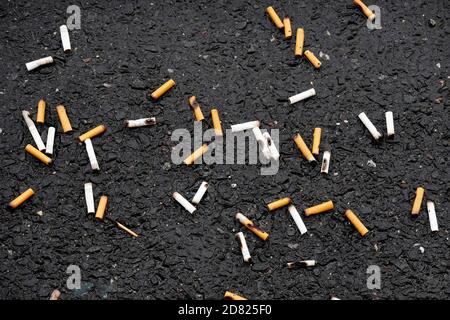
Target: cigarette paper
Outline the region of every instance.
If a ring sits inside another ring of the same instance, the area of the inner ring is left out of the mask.
[[[294,136],[294,141],[296,144],[296,145],[301,152],[304,157],[310,162],[312,162],[316,161],[314,157],[306,145],[300,134],[298,134]]]
[[[170,79],[157,89],[151,94],[152,98],[155,100],[159,98],[176,84],[174,80]]]
[[[236,238],[240,243],[242,255],[245,262],[251,262],[251,256],[247,245],[246,240],[243,233],[241,232],[240,232],[235,235]]]
[[[98,163],[93,146],[91,139],[87,138],[84,142],[86,146],[86,150],[88,155],[92,170],[99,170],[99,166]]]
[[[291,24],[289,17],[285,17],[283,20],[284,29],[284,33],[285,39],[290,39],[292,37],[292,33]]]
[[[49,301],[50,300],[59,300],[59,298],[61,294],[61,292],[59,290],[55,289],[51,294]]]
[[[209,112],[211,112],[211,116],[215,132],[216,135],[219,136],[223,136],[223,132],[222,130],[221,123],[217,109],[213,109]]]
[[[375,17],[375,13],[370,10],[361,0],[354,0],[353,2],[354,4],[359,6],[361,10],[371,22]]]
[[[316,95],[315,89],[313,88],[310,89],[305,91],[290,97],[289,96],[289,100],[290,104],[293,104],[310,97]]]
[[[283,23],[273,8],[273,7],[270,6],[266,8],[266,11],[270,17],[272,21],[276,26],[276,27],[280,29],[284,27]]]
[[[416,196],[413,204],[412,211],[411,211],[413,215],[415,215],[419,214],[421,208],[424,192],[425,191],[424,188],[420,187],[418,187],[416,191]]]
[[[274,161],[278,161],[280,156],[280,155],[269,133],[268,132],[264,132],[263,136],[266,140],[266,143],[268,147],[269,151],[270,159],[271,157]]]
[[[26,151],[30,154],[34,156],[34,157],[42,162],[47,165],[51,164],[52,160],[52,159],[31,145],[29,143],[25,148]]]
[[[302,28],[298,28],[296,34],[295,54],[295,56],[302,56],[303,52],[304,40],[304,29]]]
[[[83,134],[79,136],[79,140],[83,143],[86,139],[90,139],[96,136],[101,134],[106,131],[106,127],[104,125],[100,125],[96,127]]]
[[[301,234],[303,234],[307,232],[307,229],[300,215],[294,205],[290,205],[288,208],[288,210],[297,226]]]
[[[435,210],[435,206],[433,202],[431,201],[427,201],[427,208],[428,212],[429,220],[431,231],[438,231],[438,224]]]
[[[232,125],[231,128],[233,133],[255,128],[260,126],[260,121],[249,121],[251,122],[239,123],[241,124]]]
[[[321,138],[321,128],[316,128],[314,129],[313,138],[312,153],[312,154],[317,155],[319,155],[319,149]]]
[[[65,133],[72,131],[72,129],[65,107],[62,105],[58,105],[56,108],[58,115],[60,121],[64,132]]]
[[[191,202],[195,204],[198,204],[201,200],[205,193],[209,185],[208,184],[206,181],[203,181],[200,186],[196,193]]]
[[[391,137],[394,136],[395,132],[394,127],[393,112],[391,111],[389,111],[385,113],[386,119],[387,133],[387,137]]]
[[[196,150],[189,156],[183,161],[187,166],[192,165],[195,161],[197,159],[203,155],[208,149],[208,145],[204,144],[201,147]]]
[[[128,233],[134,237],[138,237],[138,234],[122,224],[118,222],[116,222],[116,225],[121,229]]]
[[[361,236],[365,236],[368,232],[368,230],[363,224],[357,216],[349,209],[348,208],[345,212],[345,215],[357,230],[361,235]]]
[[[49,127],[48,130],[46,145],[45,152],[46,153],[51,155],[53,152],[54,142],[56,129],[53,127]]]
[[[316,261],[314,260],[305,260],[301,261],[289,262],[288,261],[287,266],[290,269],[295,269],[308,267],[312,267],[316,265]]]
[[[277,209],[288,205],[291,204],[292,201],[291,198],[287,197],[280,199],[276,201],[272,202],[268,204],[267,203],[267,208],[269,211],[273,211]]]
[[[44,100],[42,99],[40,99],[38,103],[38,108],[36,120],[37,123],[43,124],[45,119],[45,114],[46,104]]]
[[[194,115],[196,121],[200,121],[204,120],[204,117],[199,104],[196,100],[196,98],[195,96],[191,96],[188,101],[192,111],[193,111]]]
[[[263,155],[266,159],[270,159],[271,155],[267,142],[267,140],[263,135],[259,127],[256,127],[252,129],[256,139],[258,142],[261,149],[261,151]]]
[[[127,120],[125,121],[125,125],[130,128],[135,127],[139,127],[152,125],[156,124],[156,118],[154,117],[150,117],[152,118],[145,118],[133,120]]]
[[[60,31],[63,48],[64,52],[67,53],[71,51],[71,47],[69,34],[68,29],[66,25],[61,25],[60,27]]]
[[[192,214],[196,209],[191,203],[180,194],[178,192],[174,192],[172,195],[175,200],[180,204],[188,211]]]
[[[304,53],[304,54],[306,57],[315,68],[320,68],[321,64],[321,63],[318,59],[311,51],[307,50]]]
[[[11,201],[8,205],[11,209],[15,209],[28,199],[35,194],[32,188],[29,188],[24,192],[18,196],[18,197]]]
[[[237,213],[235,217],[239,222],[255,234],[260,238],[265,241],[269,236],[269,234],[256,227],[254,223],[249,219],[246,217],[241,213]]]
[[[104,218],[105,213],[107,204],[108,202],[108,197],[103,195],[100,199],[97,208],[97,210],[95,214],[95,218],[99,220],[103,220]]]
[[[333,202],[330,200],[315,206],[308,208],[304,210],[305,215],[307,216],[320,213],[331,210],[334,208]]]
[[[45,146],[41,137],[34,123],[31,119],[30,117],[30,113],[27,111],[22,111],[22,115],[33,138],[38,149],[41,151],[45,149]]]
[[[334,296],[332,296],[330,300],[342,300]]]
[[[33,61],[26,63],[26,67],[28,71],[30,71],[44,65],[53,63],[53,58],[50,56],[43,58]]]
[[[321,173],[325,173],[328,174],[330,161],[331,152],[329,151],[325,151],[323,155],[321,170]]]
[[[224,295],[224,299],[231,300],[247,300],[247,299],[243,297],[228,291],[226,291]]]
[[[382,134],[378,132],[374,125],[366,115],[364,112],[363,112],[358,115],[358,116],[365,126],[369,131],[375,140],[378,141],[378,139],[382,137]]]
[[[88,213],[93,213],[95,212],[95,208],[93,192],[93,188],[92,183],[85,183],[84,186],[85,193],[85,197],[87,208]]]

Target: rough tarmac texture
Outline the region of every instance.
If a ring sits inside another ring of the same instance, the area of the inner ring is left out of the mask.
[[[221,299],[226,289],[253,299],[328,299],[332,294],[344,299],[383,299],[448,298],[450,294],[449,185],[449,54],[449,1],[366,1],[381,7],[382,29],[370,31],[360,10],[348,1],[257,1],[141,1],[83,1],[81,30],[70,31],[73,53],[66,55],[62,52],[59,27],[67,18],[66,8],[74,1],[16,1],[0,3],[1,54],[0,116],[1,140],[1,198],[4,205],[31,185],[37,192],[33,199],[14,211],[2,210],[0,217],[0,298],[48,299],[54,288],[61,290],[63,299]],[[198,165],[191,167],[171,164],[171,132],[179,127],[193,130],[193,116],[186,100],[194,93],[208,119],[211,107],[219,107],[224,129],[235,123],[260,119],[263,127],[280,129],[281,161],[278,175],[261,177],[258,165]],[[57,125],[54,164],[48,168],[24,152],[24,145],[33,142],[21,116],[21,110],[29,109],[35,119],[37,102],[42,96],[47,101],[46,128],[37,127],[44,136],[48,125]],[[296,60],[293,55],[294,41],[285,41],[263,10],[272,4],[280,16],[290,15],[294,31],[299,25],[305,29],[305,48],[324,53],[321,70],[314,70],[306,60]],[[291,138],[298,130],[309,145],[316,125],[324,128],[323,142],[332,146],[330,175],[322,176],[318,167],[312,168],[300,155]],[[328,199],[335,201],[336,211],[304,218],[309,233],[301,237],[286,208],[268,214],[264,203],[290,195],[299,211]],[[108,216],[120,220],[141,235],[136,239],[107,224],[97,222],[86,213],[83,183],[93,181],[96,203],[102,193],[109,196]],[[244,230],[255,264],[245,265],[233,233],[243,229],[233,218],[239,210],[271,234],[266,243]],[[394,111],[396,139],[376,145],[356,115],[364,110],[380,131],[385,132],[385,112]],[[92,174],[84,146],[77,141],[78,135],[102,122],[109,128],[106,134],[93,140],[101,171]],[[435,202],[440,231],[431,233],[425,203],[418,218],[412,218],[410,212],[417,185],[426,187],[426,198]],[[203,179],[211,184],[195,215],[190,214],[169,197],[176,190],[190,199]],[[371,232],[363,239],[342,215],[347,206],[357,213]],[[66,268],[73,263],[81,267],[82,289],[66,289]],[[75,132],[63,135],[54,107],[61,103],[66,106]],[[122,121],[156,115],[159,123],[153,127],[125,130]],[[381,290],[366,289],[367,267],[373,264],[381,268]],[[158,102],[151,101],[149,93],[171,77],[178,85]],[[54,65],[27,73],[25,63],[48,55],[60,57]],[[319,265],[313,269],[289,271],[285,262],[296,259],[316,259]],[[318,96],[292,106],[287,103],[288,96],[315,87]],[[370,159],[377,167],[367,166]]]

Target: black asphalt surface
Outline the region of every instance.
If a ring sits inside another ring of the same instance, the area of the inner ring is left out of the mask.
[[[449,2],[444,0],[392,1],[365,1],[380,7],[382,30],[368,30],[363,13],[349,1],[139,1],[1,1],[0,6],[0,85],[1,127],[0,190],[2,205],[0,217],[0,299],[48,299],[54,288],[62,291],[61,299],[221,299],[227,289],[251,299],[329,299],[332,294],[342,299],[448,299],[450,294],[449,185]],[[174,165],[171,161],[171,133],[180,127],[193,131],[193,116],[186,99],[195,94],[209,123],[209,109],[218,107],[224,128],[237,123],[259,119],[263,128],[280,129],[280,172],[273,176],[260,176],[260,165]],[[49,168],[24,152],[25,145],[33,142],[20,112],[29,109],[34,120],[40,97],[47,101],[46,125],[37,127],[44,137],[49,124],[57,127],[54,162]],[[293,29],[305,28],[305,48],[313,51],[323,64],[317,71],[306,60],[293,58],[294,40],[287,42],[264,13],[269,4],[282,16],[291,16]],[[332,148],[330,175],[321,175],[319,166],[311,167],[295,147],[291,136],[299,131],[309,146],[314,126],[324,129],[322,144],[328,143]],[[304,218],[309,233],[301,236],[286,208],[268,214],[265,203],[290,195],[299,211],[331,198],[337,208],[332,212]],[[93,181],[96,204],[101,194],[109,195],[108,217],[120,221],[141,235],[136,239],[107,223],[98,222],[86,213],[83,183]],[[395,140],[375,144],[357,116],[363,110],[382,133],[386,133],[384,112],[393,110],[396,130]],[[74,3],[81,7],[81,30],[70,31],[73,52],[67,55],[62,52],[59,28],[69,16],[65,9]],[[99,124],[106,124],[108,132],[93,140],[101,171],[93,174],[84,146],[76,137]],[[203,179],[211,184],[197,211],[192,216],[169,196],[176,190],[191,199]],[[266,243],[246,230],[233,218],[240,211],[270,234]],[[363,239],[342,215],[347,206],[356,212],[371,232]],[[70,291],[66,286],[68,265],[78,265],[81,269],[82,289]],[[234,233],[244,231],[254,262],[251,266],[244,264]],[[13,212],[5,209],[7,203],[29,187],[36,189],[36,195]],[[55,109],[57,104],[65,105],[75,132],[63,135]],[[123,120],[157,116],[157,126],[124,130]],[[381,290],[369,290],[366,285],[368,265],[381,267]],[[24,63],[50,55],[55,57],[56,64],[28,73]],[[410,215],[416,187],[426,187],[425,200],[418,218]],[[177,81],[176,87],[154,103],[149,94],[171,77]],[[435,204],[440,231],[431,233],[425,202],[431,199]],[[298,259],[315,259],[319,265],[311,269],[287,270],[286,262]],[[317,96],[290,106],[286,98],[314,86]],[[367,165],[371,159],[377,167]]]

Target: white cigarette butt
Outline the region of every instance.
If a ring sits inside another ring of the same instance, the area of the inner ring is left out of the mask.
[[[43,65],[49,64],[53,63],[53,58],[50,56],[43,58],[33,61],[26,63],[26,67],[28,71],[30,71],[39,67]]]
[[[242,255],[245,262],[251,262],[251,256],[247,245],[246,240],[243,233],[242,232],[238,232],[236,235],[236,237],[239,241],[240,242]]]
[[[307,232],[307,229],[302,219],[294,205],[290,205],[288,208],[288,210],[297,226],[299,230],[302,235]]]
[[[71,51],[71,47],[69,34],[68,29],[66,25],[62,25],[61,27],[60,25],[60,31],[63,48],[64,52],[67,53]]]
[[[264,137],[259,127],[256,127],[252,129],[256,139],[258,142],[261,149],[261,151],[264,157],[268,160],[270,159],[270,153],[269,148],[267,143],[267,139],[265,138]]]
[[[271,158],[276,161],[278,161],[280,156],[280,155],[269,133],[268,132],[264,132],[263,136],[266,140],[266,144],[267,143],[270,155],[270,159]]]
[[[207,182],[203,181],[200,186],[193,198],[191,202],[195,204],[198,204],[201,200],[205,193],[208,187],[209,186]]]
[[[99,167],[95,153],[92,143],[91,139],[89,138],[84,141],[86,146],[86,148],[91,166],[92,170],[99,170]]]
[[[232,125],[231,128],[233,133],[255,128],[260,126],[260,122],[258,121],[249,121],[251,122],[239,123],[241,124]]]
[[[156,124],[156,118],[154,117],[150,117],[152,118],[145,118],[134,120],[126,120],[126,126],[130,128],[135,127],[149,126],[152,125]]]
[[[332,295],[331,300],[342,300],[338,298],[334,296],[333,297]]]
[[[93,188],[92,183],[85,183],[84,185],[85,193],[85,197],[87,208],[88,213],[95,213],[95,206],[93,192]]]
[[[431,201],[427,201],[427,207],[429,218],[429,220],[431,231],[438,231],[438,224],[435,210],[435,206],[433,202]]]
[[[385,113],[386,119],[387,132],[387,136],[390,137],[394,136],[395,132],[394,127],[393,112],[391,111],[389,111]]]
[[[193,205],[180,194],[178,192],[174,192],[173,194],[173,198],[180,204],[188,211],[192,214],[196,209]]]
[[[316,92],[314,88],[312,88],[310,89],[305,91],[290,97],[289,96],[289,100],[290,104],[293,104],[310,97],[316,95]]]
[[[30,117],[30,113],[27,111],[22,111],[22,115],[32,136],[35,143],[38,149],[41,151],[45,150],[45,146],[43,141],[33,121]]]
[[[321,170],[321,173],[325,173],[328,174],[330,161],[331,152],[329,151],[325,151],[323,155]]]
[[[363,123],[369,131],[375,140],[379,141],[377,140],[382,137],[381,133],[379,133],[373,124],[363,111],[358,116]]]
[[[45,152],[48,154],[53,154],[54,141],[55,137],[55,133],[56,131],[54,127],[49,127],[48,129],[46,145]]]

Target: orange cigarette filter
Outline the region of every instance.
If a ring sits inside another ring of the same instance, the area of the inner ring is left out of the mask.
[[[361,236],[365,236],[368,232],[368,230],[363,224],[360,220],[355,213],[352,212],[352,210],[348,209],[345,211],[345,215],[350,221],[357,230],[361,235]]]
[[[39,123],[43,124],[45,119],[45,114],[46,104],[44,100],[42,99],[40,99],[38,103],[38,108],[36,122]]]
[[[321,128],[315,128],[314,131],[313,135],[313,139],[312,154],[317,155],[319,155],[319,149],[321,138],[321,132],[322,132]]]
[[[103,195],[100,199],[99,202],[95,216],[95,218],[99,220],[103,220],[104,218],[105,213],[108,200],[108,197]]]
[[[287,197],[285,198],[283,198],[268,204],[267,203],[267,207],[269,211],[273,211],[277,209],[285,206],[290,204],[292,202],[291,198]]]
[[[296,34],[295,54],[295,56],[302,56],[303,52],[304,40],[304,29],[302,28],[298,28]]]
[[[328,201],[327,201],[318,205],[305,209],[304,212],[306,216],[312,215],[320,213],[331,210],[334,208],[333,202],[330,200]]]
[[[196,121],[200,121],[204,120],[204,117],[199,104],[196,100],[196,98],[195,96],[191,96],[189,99],[189,103],[192,110],[194,114]]]
[[[216,135],[219,136],[223,136],[223,133],[221,123],[217,109],[212,109],[211,112],[211,116],[215,132]]]
[[[172,79],[170,79],[152,93],[151,92],[151,96],[154,100],[158,99],[176,84],[174,80]]]
[[[425,189],[421,187],[418,187],[416,191],[416,196],[413,204],[412,211],[411,211],[413,215],[415,215],[419,214],[421,207],[423,199],[423,197]]]
[[[375,17],[375,13],[370,10],[361,0],[354,0],[353,3],[358,6],[359,6],[361,10],[371,22]]]
[[[51,164],[52,160],[52,159],[31,145],[29,144],[25,147],[25,151],[26,151],[42,162],[47,165]]]
[[[266,8],[266,11],[270,17],[272,21],[276,26],[276,27],[280,29],[284,27],[283,23],[275,11],[272,6],[270,6]]]
[[[284,29],[284,33],[285,39],[290,39],[292,36],[292,32],[290,19],[289,17],[285,17],[283,20]]]
[[[18,197],[11,201],[8,205],[11,209],[15,209],[28,199],[35,194],[32,188],[29,188],[24,192],[18,196]]]
[[[195,161],[198,158],[204,154],[208,150],[208,146],[207,144],[203,144],[201,147],[196,150],[189,156],[183,161],[186,165],[192,165]]]
[[[56,108],[58,115],[60,121],[64,132],[65,133],[72,131],[72,129],[70,121],[67,115],[65,107],[62,105],[58,105]]]
[[[82,142],[83,142],[87,139],[89,139],[101,134],[107,130],[106,126],[102,125],[100,125],[96,127],[83,134],[79,136],[79,140]]]
[[[247,300],[247,299],[243,297],[233,293],[229,291],[226,291],[224,295],[224,299],[231,300]]]
[[[122,224],[118,222],[116,222],[117,226],[121,229],[128,233],[134,237],[138,237],[138,234],[133,231]]]
[[[307,50],[304,53],[304,54],[306,57],[315,68],[320,68],[321,64],[321,63],[318,59],[311,51]]]
[[[298,134],[294,136],[294,141],[296,144],[296,145],[301,152],[304,157],[310,162],[316,161],[310,150],[309,150],[304,141],[300,135],[301,134]]]
[[[236,217],[239,221],[239,222],[256,235],[261,239],[264,240],[264,241],[268,239],[269,235],[269,234],[255,226],[255,224],[249,219],[242,214],[241,213],[237,213]]]

